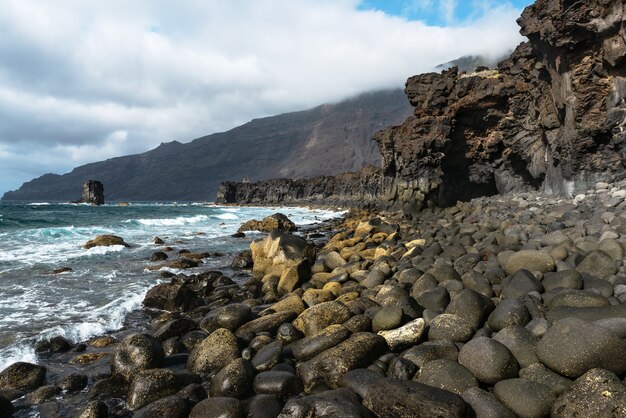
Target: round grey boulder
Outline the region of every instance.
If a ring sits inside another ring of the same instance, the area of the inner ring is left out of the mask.
[[[519,369],[519,365],[510,350],[504,345],[493,339],[485,337],[480,337],[472,340],[465,344],[459,352],[458,360],[460,364],[467,368],[477,379],[483,383],[491,385],[505,379],[517,377]]]
[[[490,315],[487,322],[491,330],[498,331],[512,325],[518,325],[525,326],[532,318],[526,306],[520,300],[514,299],[503,299],[500,303]]]
[[[418,376],[413,379],[421,383],[447,390],[457,394],[461,394],[466,390],[472,387],[477,387],[479,383],[471,372],[455,361],[447,359],[440,359],[427,362],[420,370]]]
[[[516,378],[500,381],[494,387],[494,393],[504,405],[520,417],[525,418],[544,418],[550,415],[551,408],[556,398],[550,388],[540,383],[524,379]]]
[[[211,333],[209,336],[197,345],[189,357],[187,364],[188,369],[194,372],[204,374],[211,375],[218,372],[233,360],[239,357],[239,347],[237,339],[232,332],[224,328],[220,328]]]
[[[127,381],[131,381],[139,371],[156,368],[162,365],[165,356],[161,342],[149,334],[135,334],[126,338],[115,350],[112,358],[112,362],[111,366],[113,373],[121,376]]]
[[[522,269],[533,271],[548,272],[554,270],[556,265],[553,258],[549,254],[535,250],[521,250],[510,255],[503,266],[507,274],[513,274]]]

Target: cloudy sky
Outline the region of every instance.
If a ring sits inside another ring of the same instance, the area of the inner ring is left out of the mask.
[[[471,53],[498,57],[522,41],[515,20],[531,0],[77,0],[0,0],[0,194],[46,172],[64,173],[81,164],[144,151],[173,140],[184,142],[203,135],[229,129],[253,118],[308,108],[322,103],[336,101],[367,90],[402,86],[409,75],[431,70],[436,65]]]

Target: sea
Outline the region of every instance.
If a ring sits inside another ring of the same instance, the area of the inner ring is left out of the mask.
[[[243,222],[250,219],[259,219],[277,212],[284,213],[298,225],[310,225],[338,216],[338,212],[287,207],[276,208],[226,207],[202,203],[132,203],[127,206],[47,203],[14,203],[0,202],[0,370],[17,361],[39,362],[33,346],[37,341],[60,335],[76,343],[121,328],[127,315],[141,308],[144,296],[150,288],[165,281],[158,272],[148,268],[160,264],[149,260],[150,255],[162,247],[154,244],[154,238],[158,236],[175,250],[188,249],[194,252],[220,253],[225,255],[206,258],[200,269],[218,269],[230,264],[232,254],[249,247],[250,239],[261,237],[261,233],[246,233],[246,239],[231,237]],[[120,235],[130,246],[97,247],[87,250],[82,247],[85,242],[101,234]],[[54,269],[67,268],[72,270],[59,274],[50,274]]]

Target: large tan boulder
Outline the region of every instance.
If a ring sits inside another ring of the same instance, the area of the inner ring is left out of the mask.
[[[296,267],[307,259],[309,265],[314,261],[316,253],[315,247],[311,245],[303,238],[283,231],[273,230],[266,238],[252,242],[250,245],[253,261],[253,275],[257,278],[261,278],[268,274],[275,275],[281,277],[284,271],[292,267]]]
[[[254,219],[247,221],[240,226],[239,232],[250,231],[270,232],[274,230],[290,231],[294,231],[298,228],[288,217],[281,213],[277,213],[267,217],[260,221]]]

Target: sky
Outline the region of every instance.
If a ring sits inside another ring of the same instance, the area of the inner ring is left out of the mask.
[[[63,174],[82,164],[119,156],[143,152],[169,141],[187,142],[203,135],[227,130],[255,118],[308,108],[324,103],[335,102],[365,91],[403,86],[408,76],[432,70],[436,65],[467,55],[502,56],[524,40],[515,21],[530,0],[132,0],[56,0],[52,3],[38,0],[0,0],[0,194],[17,188],[24,182],[49,172]]]

